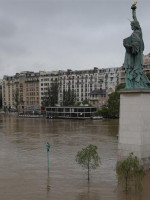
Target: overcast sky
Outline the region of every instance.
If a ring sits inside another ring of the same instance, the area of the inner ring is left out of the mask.
[[[62,70],[71,69],[75,70],[92,68],[96,66],[100,68],[113,67],[119,67],[122,65],[124,58],[125,50],[122,44],[123,39],[127,37],[132,33],[128,19],[131,18],[131,0],[47,0],[0,0],[0,67],[1,71],[0,78],[4,75],[12,75],[18,72],[29,70],[30,71],[34,71],[45,70],[49,71],[54,70]],[[145,49],[144,54],[148,54],[150,51],[150,0],[139,0],[138,4],[137,15],[143,31],[143,36],[145,44]]]

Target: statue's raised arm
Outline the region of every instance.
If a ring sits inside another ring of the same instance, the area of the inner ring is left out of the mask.
[[[133,3],[133,4],[131,8],[132,10],[132,16],[134,21],[138,21],[136,15],[136,6],[137,2]]]

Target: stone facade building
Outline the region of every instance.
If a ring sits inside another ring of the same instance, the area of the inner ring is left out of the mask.
[[[4,110],[5,108],[8,109],[15,106],[14,97],[14,77],[12,76],[5,76],[3,77],[2,90],[2,98],[3,106]]]
[[[16,98],[19,103],[19,108],[21,108],[25,106],[38,106],[39,104],[39,73],[29,72],[20,72],[22,73],[17,73],[13,76],[4,76],[3,79],[2,88],[2,92],[3,108],[10,109],[14,109],[18,107],[16,102]]]
[[[60,88],[59,95],[59,100],[60,104],[62,104],[63,98],[63,91],[68,90],[69,86],[72,91],[73,89],[76,95],[76,101],[79,102],[89,98],[90,97],[90,93],[94,90],[101,89],[115,88],[118,84],[118,78],[119,68],[113,68],[99,69],[95,67],[93,70],[82,70],[74,71],[70,70],[66,71],[60,71],[59,74],[59,84]]]
[[[39,97],[39,78],[40,74],[39,73],[29,72],[30,73],[26,73],[25,76],[25,83],[24,81],[25,85],[24,83],[25,87],[25,100],[24,105],[27,106],[39,106],[40,102]]]
[[[107,68],[99,69],[95,67],[94,69],[86,70],[79,70],[71,71],[73,70],[61,71],[57,71],[49,72],[41,71],[36,73],[27,71],[19,73],[17,73],[13,76],[3,76],[2,92],[3,96],[3,108],[11,108],[11,109],[16,107],[16,93],[18,93],[19,104],[19,108],[29,107],[34,106],[41,106],[43,97],[45,96],[47,92],[49,87],[51,87],[52,83],[57,81],[59,85],[58,96],[58,104],[61,105],[63,104],[63,91],[69,88],[75,92],[76,96],[76,103],[90,98],[90,93],[95,90],[114,88],[118,85],[119,79],[118,80],[119,74],[119,68]]]
[[[105,90],[107,89],[97,89],[92,91],[89,96],[89,102],[92,106],[99,107],[105,106],[107,104],[109,97],[110,94],[115,91],[114,89],[110,88],[109,89]]]
[[[94,90],[90,93],[89,102],[92,106],[100,107],[106,104],[106,103],[108,99],[107,98],[106,89],[97,89],[95,90]]]
[[[4,76],[2,82],[2,96],[3,108],[15,108],[16,106],[15,97],[16,99],[16,93],[18,92],[19,103],[19,107],[36,106],[41,106],[43,97],[47,94],[48,88],[51,87],[52,83],[56,82],[56,80],[59,85],[58,98],[58,104],[61,105],[63,104],[63,91],[69,89],[73,90],[76,95],[76,102],[80,102],[86,99],[90,100],[92,103],[92,91],[96,91],[112,89],[113,92],[116,86],[121,83],[125,83],[125,71],[123,67],[119,68],[104,68],[100,69],[94,66],[94,69],[84,70],[79,70],[71,71],[73,70],[61,71],[63,70],[57,71],[50,71],[52,72],[45,71],[41,71],[36,73],[28,71],[17,73],[13,76]],[[150,72],[150,54],[143,56],[144,63],[143,64],[143,69],[146,73]],[[99,107],[101,104],[101,100],[99,100]],[[93,103],[94,106],[94,100]]]

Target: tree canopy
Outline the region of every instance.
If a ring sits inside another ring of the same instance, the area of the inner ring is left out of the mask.
[[[82,148],[82,150],[77,153],[76,158],[76,162],[84,168],[87,169],[88,175],[88,182],[89,180],[89,173],[91,169],[95,169],[99,166],[100,162],[100,158],[97,151],[97,146],[90,144],[91,145],[86,146],[88,147]]]
[[[71,90],[69,86],[68,90],[64,90],[63,93],[63,106],[73,106],[75,104],[75,100],[76,96],[74,90]]]
[[[14,95],[14,97],[15,107],[18,112],[18,107],[20,104],[19,90],[17,88]]]
[[[138,158],[131,153],[130,153],[128,157],[124,160],[117,163],[116,170],[118,177],[118,181],[123,185],[124,185],[126,193],[128,191],[131,185],[131,183],[134,184],[135,188],[135,189],[140,190],[142,189],[142,185],[141,182],[145,174],[143,167],[144,166],[141,166]]]
[[[50,106],[55,106],[58,102],[58,84],[56,80],[54,83],[52,83],[50,87],[49,87],[42,100],[42,105],[47,107]]]
[[[108,118],[117,118],[119,117],[120,103],[120,97],[119,90],[123,89],[124,87],[125,89],[125,83],[121,83],[123,84],[120,84],[116,87],[115,92],[112,92],[109,97],[107,107],[103,107],[99,112],[103,117]]]

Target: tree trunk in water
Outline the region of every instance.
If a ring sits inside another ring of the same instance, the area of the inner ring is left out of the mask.
[[[89,159],[88,161],[88,183],[89,181]]]
[[[128,177],[126,175],[126,193],[128,189],[128,182],[127,184],[128,180]]]

